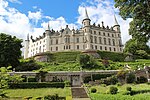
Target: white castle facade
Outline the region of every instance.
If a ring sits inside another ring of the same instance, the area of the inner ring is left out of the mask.
[[[72,51],[76,51],[95,50],[105,51],[116,52],[122,52],[123,50],[121,39],[120,25],[118,23],[115,16],[114,17],[114,26],[110,28],[108,27],[109,26],[105,27],[103,21],[101,25],[100,24],[96,25],[95,26],[95,22],[92,26],[90,22],[91,21],[89,17],[88,16],[87,10],[85,8],[85,17],[82,22],[82,26],[81,28],[76,30],[74,29],[69,29],[68,25],[67,24],[65,29],[61,29],[58,33],[58,31],[50,30],[49,25],[48,26],[48,27],[43,34],[44,35],[37,37],[39,38],[33,39],[32,35],[29,39],[29,35],[27,36],[27,40],[25,40],[24,53],[24,58],[28,58],[36,55],[37,54],[47,52],[55,52]]]

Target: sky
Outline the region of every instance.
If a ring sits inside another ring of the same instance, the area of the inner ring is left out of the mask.
[[[109,26],[110,27],[114,25],[114,13],[116,17],[121,28],[121,35],[123,44],[125,44],[125,42],[131,38],[128,34],[129,24],[132,20],[132,19],[123,20],[119,14],[119,10],[118,9],[114,7],[114,1],[112,0],[0,0],[0,33],[6,33],[17,37],[25,40],[27,36],[27,34],[33,35],[34,38],[40,36],[38,35],[42,35],[46,28],[49,22],[49,24],[51,29],[58,30],[58,32],[61,28],[65,28],[67,24],[71,30],[73,28],[78,29],[82,26],[82,21],[84,17],[85,13],[85,8],[86,8],[90,19],[92,24],[94,23],[99,24],[103,21],[105,26]]]

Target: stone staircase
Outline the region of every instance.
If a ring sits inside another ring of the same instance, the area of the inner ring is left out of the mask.
[[[90,100],[90,99],[87,94],[84,88],[82,87],[73,87],[71,88],[72,96],[73,100]]]

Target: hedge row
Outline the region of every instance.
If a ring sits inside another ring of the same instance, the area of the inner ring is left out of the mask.
[[[20,89],[33,88],[64,88],[65,87],[65,83],[63,82],[40,82],[42,83],[34,82],[30,82],[28,83],[24,82],[22,83],[11,83],[9,84],[9,88],[13,89],[22,88]]]
[[[97,51],[97,52],[100,56],[102,59],[106,59],[114,61],[124,61],[124,60],[127,55],[126,55],[122,53],[113,52],[103,51]]]

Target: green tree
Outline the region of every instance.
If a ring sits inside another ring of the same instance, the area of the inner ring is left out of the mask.
[[[130,53],[137,57],[137,58],[141,57],[139,58],[148,58],[148,53],[150,53],[150,49],[149,46],[144,42],[136,40],[138,39],[133,38],[131,39],[130,40],[126,42],[124,50],[125,53]]]
[[[21,42],[22,44],[22,40],[19,39],[14,36],[12,37],[11,35],[3,34],[5,33],[0,33],[0,67],[5,66],[5,67],[10,66],[14,67],[13,68],[17,66],[18,64],[19,66],[19,59],[21,55],[21,50],[20,50],[22,47]]]
[[[0,97],[4,97],[6,93],[4,93],[4,90],[8,88],[9,87],[9,83],[15,83],[22,82],[22,78],[21,77],[17,75],[12,76],[7,72],[11,72],[12,71],[8,69],[12,68],[10,67],[5,68],[7,67],[1,67],[0,70]]]
[[[132,18],[133,18],[133,20],[130,24],[129,34],[133,36],[132,37],[140,41],[142,40],[144,42],[148,42],[148,41],[150,38],[150,1],[148,0],[115,0],[115,6],[117,9],[118,7],[120,11],[119,13],[122,17],[123,19]]]
[[[79,55],[77,59],[79,63],[81,66],[81,67],[86,68],[92,68],[97,66],[96,62],[93,57],[86,54],[83,54]]]

